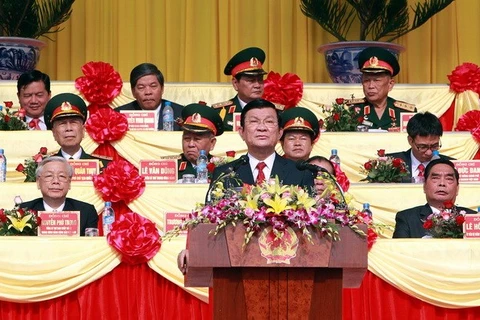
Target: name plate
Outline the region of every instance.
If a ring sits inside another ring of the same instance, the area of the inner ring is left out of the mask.
[[[84,160],[78,159],[80,160],[69,160],[70,165],[73,167],[74,173],[73,178],[72,176],[72,181],[79,182],[92,181],[93,175],[99,174],[99,161],[94,159],[88,160]]]
[[[41,224],[38,228],[38,236],[80,236],[80,211],[69,211],[55,212],[39,211],[38,215],[41,219]]]
[[[480,182],[480,161],[478,160],[455,160],[453,161],[452,161],[455,165],[456,168],[459,173],[459,182]]]
[[[480,214],[468,214],[466,215],[465,216],[465,221],[463,225],[464,238],[467,239],[476,239],[480,238]]]
[[[156,115],[156,111],[150,111],[128,110],[123,110],[119,112],[126,114],[128,123],[129,130],[134,131],[157,131],[157,126],[155,117]]]
[[[164,159],[160,160],[140,160],[140,175],[144,176],[146,182],[169,183],[176,183],[178,179],[177,174],[178,176],[177,165],[177,161],[173,159]]]
[[[400,115],[400,131],[403,132],[407,132],[406,128],[409,120],[417,113],[409,112],[401,112]]]
[[[238,131],[241,125],[241,113],[237,112],[234,112],[233,115],[233,131]]]
[[[166,212],[168,213],[165,213],[164,232],[166,232],[170,231],[174,229],[174,227],[178,226],[184,221],[188,219],[189,219],[189,213],[170,212]],[[180,232],[181,235],[185,235],[188,233],[188,229]]]

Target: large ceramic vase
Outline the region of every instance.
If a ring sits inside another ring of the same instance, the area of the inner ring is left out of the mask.
[[[40,51],[45,45],[45,43],[36,39],[13,37],[0,37],[0,80],[17,80],[21,74],[27,71],[34,70],[40,58]]]
[[[381,47],[388,50],[398,57],[400,52],[404,51],[404,47],[395,43],[370,41],[348,41],[344,42],[339,42],[331,43],[320,46],[317,50],[325,55],[325,60],[330,77],[334,83],[361,83],[361,73],[358,67],[358,54],[367,47]]]

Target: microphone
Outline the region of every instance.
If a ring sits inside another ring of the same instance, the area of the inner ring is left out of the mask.
[[[211,203],[211,194],[215,185],[226,176],[236,172],[240,167],[249,163],[249,158],[247,154],[241,156],[238,160],[234,161],[233,160],[233,165],[230,166],[223,172],[213,181],[211,183],[207,191],[205,202],[206,204]],[[227,188],[229,188],[228,185]]]
[[[334,176],[324,168],[314,164],[309,163],[306,161],[301,160],[296,162],[296,168],[301,171],[309,170],[310,171],[316,175],[320,172],[326,173],[329,179],[335,183],[336,187],[340,192],[343,202],[343,207],[347,208],[347,205],[343,189],[342,188]]]

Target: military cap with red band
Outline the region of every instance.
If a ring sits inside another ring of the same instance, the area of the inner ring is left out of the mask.
[[[230,75],[235,76],[239,74],[252,75],[264,75],[268,72],[263,71],[263,64],[266,58],[265,53],[263,50],[257,47],[251,47],[242,50],[233,56],[230,60],[226,65],[224,69],[224,75]]]
[[[216,110],[204,104],[200,103],[196,103],[185,106],[182,110],[182,120],[180,124],[183,130],[199,133],[212,132],[216,136],[223,134],[224,130],[223,126],[223,122],[220,116]]]
[[[387,50],[382,48],[376,47],[368,47],[361,52],[358,56],[358,60],[359,68],[362,73],[379,73],[384,72],[389,73],[392,77],[398,74],[400,70],[400,67],[397,59],[394,54]]]
[[[316,140],[319,134],[319,124],[317,118],[313,112],[306,108],[297,106],[286,110],[281,114],[282,121],[281,126],[284,130],[284,134],[289,131],[306,131],[312,135],[312,140]]]
[[[83,99],[77,95],[70,93],[61,93],[51,98],[47,104],[45,108],[44,116],[47,129],[52,129],[54,121],[60,119],[70,117],[76,117],[81,118],[84,124],[87,117],[87,107]]]

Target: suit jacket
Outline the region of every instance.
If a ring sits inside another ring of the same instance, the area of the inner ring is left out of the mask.
[[[138,110],[138,111],[142,110],[137,101],[135,99],[134,101],[116,108],[114,110],[119,112],[123,110]],[[181,118],[181,114],[183,107],[183,106],[176,103],[170,101],[174,114],[174,120],[178,119],[176,118]],[[169,100],[162,99],[159,114],[160,115],[158,120],[157,129],[159,130],[163,130],[163,122],[162,115],[165,104],[165,102]],[[174,123],[174,131],[181,131],[181,127],[175,122]]]
[[[297,185],[311,189],[314,184],[314,178],[311,172],[307,171],[301,171],[296,168],[296,163],[293,161],[282,157],[276,153],[274,162],[270,177],[274,179],[277,174],[282,185]],[[252,171],[248,163],[239,166],[235,173],[240,182],[233,179],[228,179],[227,183],[232,187],[241,187],[243,182],[244,183],[252,185],[255,183]],[[218,167],[213,171],[212,183],[219,177],[221,173],[227,172],[229,168],[236,167],[240,159],[238,159],[227,164]]]
[[[423,223],[430,214],[432,214],[432,208],[427,204],[404,210],[397,213],[395,218],[396,222],[395,229],[393,234],[393,238],[421,238],[426,235],[426,231],[423,227]],[[467,214],[475,214],[476,212],[470,209],[462,207],[456,206],[458,211],[465,210]]]
[[[80,236],[85,236],[85,228],[98,228],[98,215],[94,206],[90,204],[80,201],[72,199],[67,197],[65,201],[64,211],[80,211]],[[46,211],[43,202],[43,198],[37,198],[37,199],[30,201],[22,203],[19,207],[41,211]]]
[[[395,158],[399,158],[401,159],[407,164],[409,172],[410,173],[408,177],[403,177],[401,182],[404,183],[411,183],[412,181],[412,171],[411,153],[411,149],[409,149],[409,150],[401,152],[386,154],[386,156],[390,156]],[[440,158],[445,159],[451,160],[455,160],[456,159],[440,154]]]
[[[80,158],[80,159],[93,160],[99,160],[100,162],[100,171],[101,171],[107,166],[110,161],[108,160],[96,157],[93,156],[85,152],[82,147],[82,152]],[[58,156],[63,157],[63,156],[60,149],[55,156]]]

